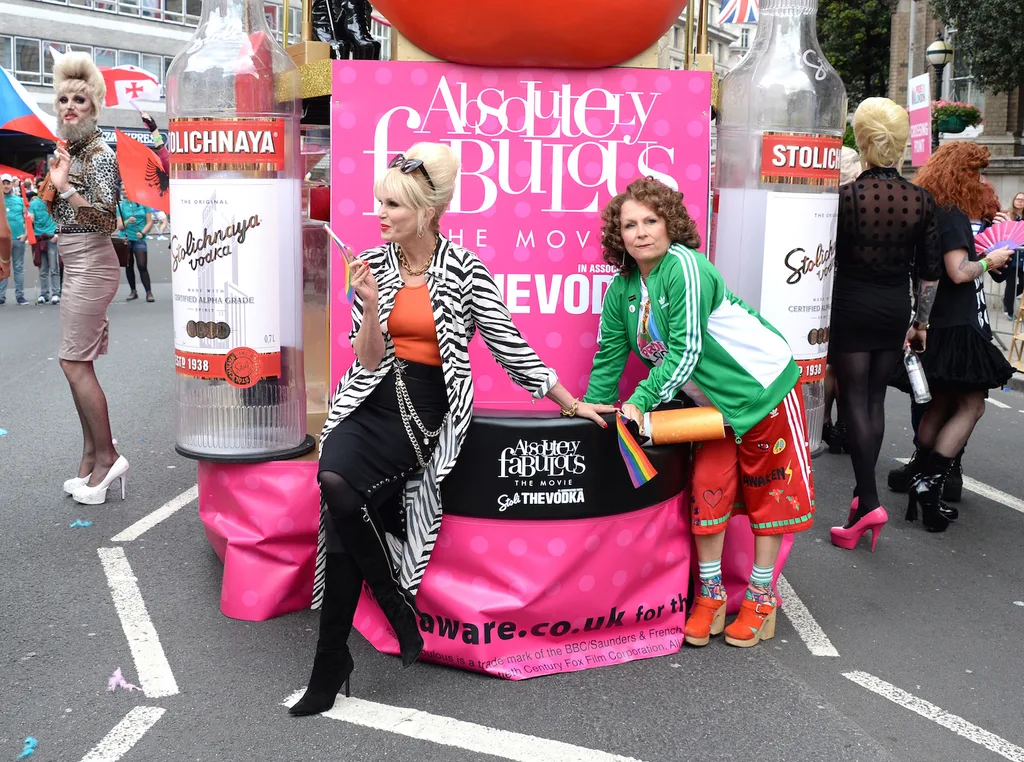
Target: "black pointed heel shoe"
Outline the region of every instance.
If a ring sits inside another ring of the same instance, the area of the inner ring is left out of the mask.
[[[306,691],[296,704],[289,708],[289,713],[293,716],[307,716],[322,713],[331,709],[340,691],[344,688],[346,698],[350,696],[350,676],[355,666],[350,653],[347,647],[342,650],[318,651],[315,657],[312,673]]]

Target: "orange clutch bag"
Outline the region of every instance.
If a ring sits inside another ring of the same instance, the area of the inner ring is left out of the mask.
[[[717,409],[710,407],[692,408],[645,413],[644,422],[645,433],[650,436],[652,444],[656,445],[673,443],[702,441],[725,438],[725,424],[723,416]]]

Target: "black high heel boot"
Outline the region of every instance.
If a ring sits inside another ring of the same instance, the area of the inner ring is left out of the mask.
[[[922,514],[922,523],[928,532],[944,532],[951,521],[940,511],[940,497],[944,478],[949,466],[951,459],[933,452],[928,464],[923,473],[916,478],[908,491],[908,506],[906,518],[910,521],[916,520],[917,506],[920,503]]]
[[[306,691],[300,700],[288,710],[292,716],[305,716],[324,712],[332,708],[339,693],[343,687],[347,698],[350,694],[349,681],[354,665],[347,643],[362,586],[362,577],[353,559],[347,554],[328,553],[326,559],[324,598],[322,603],[318,641],[312,672]]]

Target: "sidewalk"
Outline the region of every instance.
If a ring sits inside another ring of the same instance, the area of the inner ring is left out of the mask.
[[[1003,310],[1003,299],[1004,284],[997,283],[990,278],[985,277],[985,289],[990,323],[993,331],[995,342],[1005,356],[1011,344],[1014,321],[1009,318]],[[1019,373],[1015,374],[1008,383],[1008,388],[1024,393],[1024,368]]]

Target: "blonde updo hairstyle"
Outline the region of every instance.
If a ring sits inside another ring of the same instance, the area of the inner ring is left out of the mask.
[[[843,146],[841,154],[840,179],[840,184],[843,185],[855,181],[861,173],[860,160],[860,156],[856,150],[847,146]]]
[[[81,93],[85,94],[92,104],[94,116],[98,116],[105,100],[106,88],[102,75],[89,55],[83,52],[72,52],[61,55],[54,63],[54,109],[58,109],[59,96]]]
[[[861,164],[864,169],[871,167],[895,168],[898,172],[902,170],[905,150],[910,132],[909,117],[906,110],[888,98],[875,97],[864,100],[856,110],[853,121],[854,134],[860,154]]]
[[[374,193],[377,199],[393,198],[417,211],[419,232],[439,233],[440,218],[446,211],[453,197],[455,183],[460,166],[460,161],[450,146],[439,143],[422,142],[413,145],[404,153],[405,159],[418,159],[422,161],[430,182],[420,168],[406,175],[399,167],[390,168],[374,183]]]

